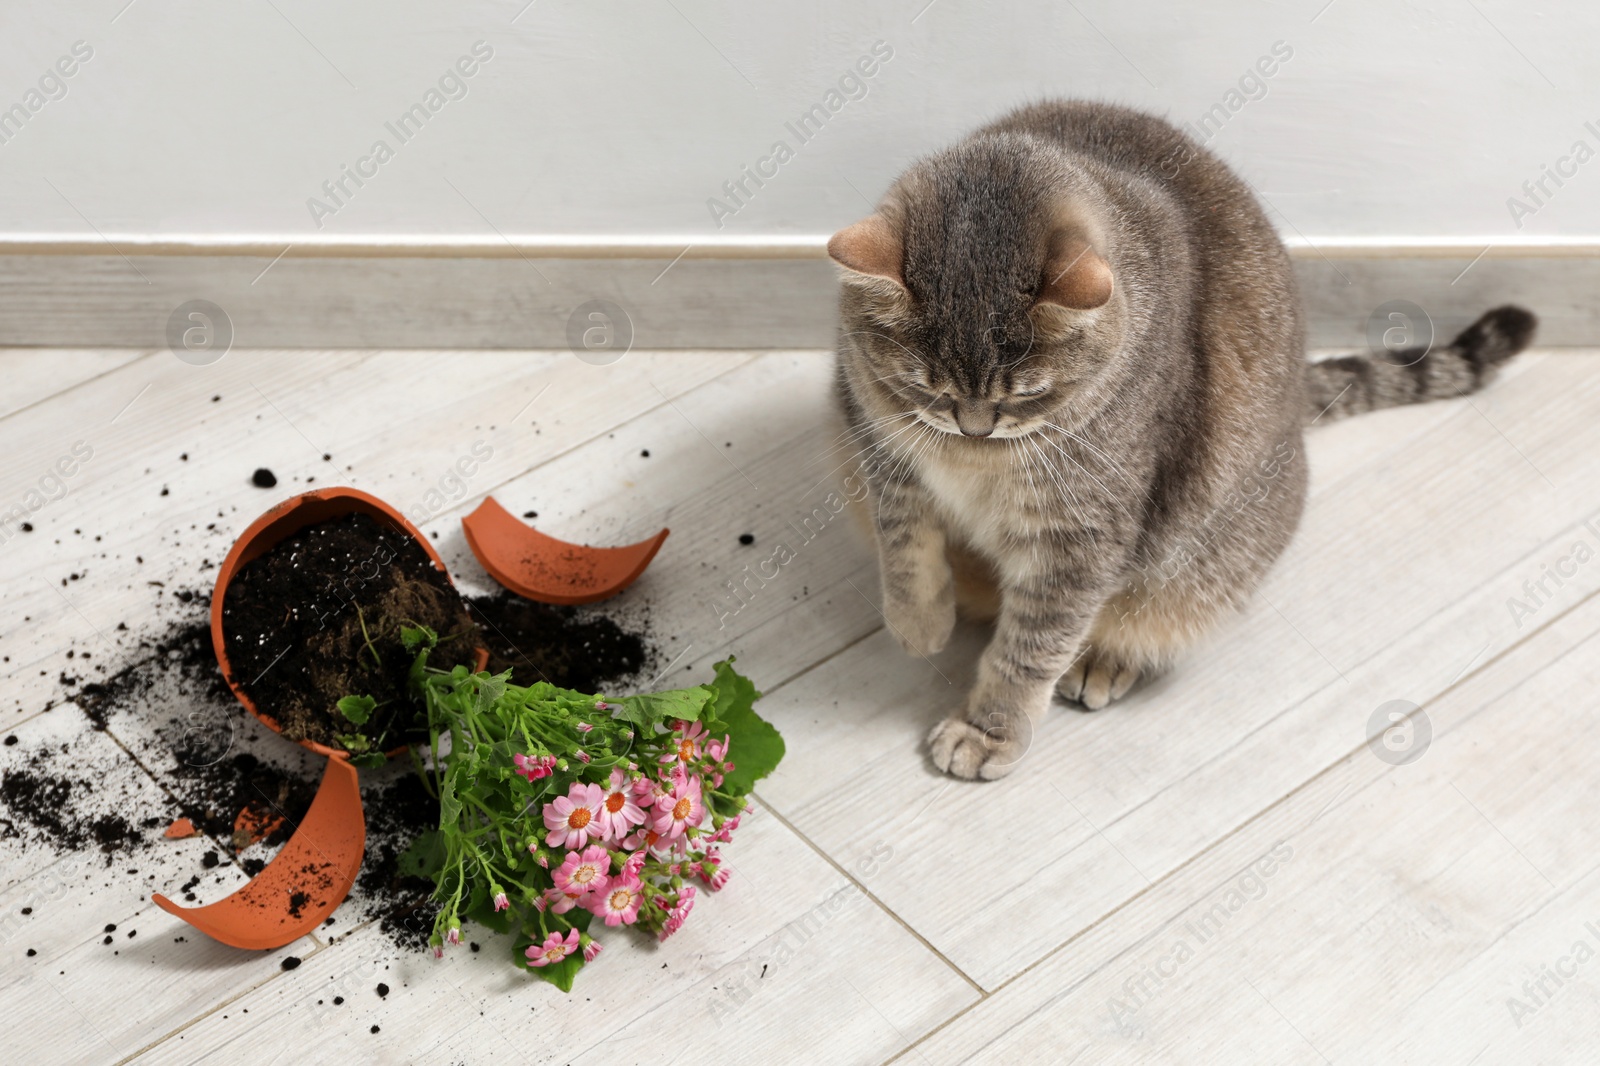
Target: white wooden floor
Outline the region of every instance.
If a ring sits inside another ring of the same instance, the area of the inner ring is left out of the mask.
[[[154,625],[152,579],[204,583],[236,531],[307,479],[355,484],[409,509],[478,438],[495,448],[461,499],[426,525],[463,583],[482,586],[457,520],[488,492],[558,537],[619,544],[668,523],[674,531],[651,569],[615,608],[643,612],[677,682],[731,651],[767,693],[761,708],[787,735],[789,759],[759,790],[759,811],[730,852],[736,876],[663,948],[616,936],[570,998],[510,970],[499,951],[403,957],[372,927],[257,955],[211,945],[147,902],[154,881],[0,844],[0,1058],[8,1063],[387,1062],[665,1063],[718,1049],[728,1063],[1569,1063],[1593,1060],[1600,1045],[1600,722],[1600,520],[1600,417],[1600,355],[1530,352],[1483,395],[1316,428],[1308,444],[1314,491],[1300,535],[1251,609],[1168,675],[1098,715],[1053,710],[1020,770],[998,783],[951,782],[932,770],[921,737],[956,702],[982,635],[968,632],[932,664],[906,659],[882,628],[873,560],[846,514],[802,544],[801,525],[832,487],[826,452],[830,358],[819,352],[633,354],[603,369],[561,353],[234,352],[212,367],[190,367],[166,352],[0,354],[0,509],[12,504],[79,438],[95,449],[67,496],[33,515],[35,531],[0,545],[1,731],[22,738],[7,754],[56,738],[107,766],[107,780],[159,802],[160,746],[136,715],[94,733],[71,704],[41,714],[70,647],[111,649],[116,622]],[[1420,759],[1394,767],[1366,745],[1368,716],[1391,699],[1420,704],[1433,738]],[[741,607],[721,585],[783,541],[797,556]],[[1507,605],[1560,563],[1531,616]],[[114,956],[100,942],[112,921],[140,935]],[[207,841],[169,844],[196,871]],[[279,474],[271,493],[247,483],[257,465]],[[201,886],[206,901],[232,889],[228,876]]]

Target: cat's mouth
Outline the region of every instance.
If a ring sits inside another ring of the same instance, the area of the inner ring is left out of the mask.
[[[997,420],[991,425],[962,426],[956,418],[948,415],[924,412],[917,415],[921,423],[944,434],[974,441],[1001,439],[1014,439],[1027,436],[1037,431],[1040,427],[1019,422],[1008,423]]]

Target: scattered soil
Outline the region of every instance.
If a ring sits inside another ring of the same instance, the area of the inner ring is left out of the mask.
[[[93,729],[111,733],[153,774],[165,798],[154,804],[142,770],[129,773],[127,756],[98,740],[91,760],[82,737],[45,744],[11,734],[0,745],[0,834],[51,853],[95,855],[102,878],[136,878],[184,903],[197,903],[199,886],[221,880],[226,866],[236,864],[249,876],[260,870],[303,818],[319,783],[323,760],[304,754],[255,722],[232,695],[217,666],[209,630],[209,592],[183,588],[172,577],[150,583],[158,624],[141,637],[120,623],[108,631],[117,646],[110,654],[92,640],[77,648],[72,673],[60,677],[61,694],[39,710],[69,699],[84,711]],[[470,616],[483,630],[451,643],[490,648],[492,670],[510,669],[523,682],[542,676],[559,685],[594,692],[629,681],[654,668],[656,654],[642,634],[588,609],[540,605],[504,594],[470,600]],[[329,921],[331,936],[372,920],[402,949],[424,949],[436,915],[430,880],[400,876],[399,858],[421,831],[437,827],[438,809],[404,759],[360,773],[368,836],[365,861],[349,899]],[[215,845],[199,854],[161,835],[178,816],[187,818]],[[234,834],[236,823],[271,827],[265,838],[252,841]],[[314,906],[316,889],[308,887],[299,907]],[[219,882],[205,896],[213,900],[223,892]],[[278,668],[309,653],[286,655]],[[202,558],[198,571],[215,568]]]
[[[113,854],[129,849],[141,839],[141,832],[120,813],[87,809],[80,801],[87,798],[93,782],[56,773],[56,764],[64,754],[48,747],[32,751],[20,766],[12,765],[0,777],[0,836],[18,837],[32,844],[43,844],[73,852],[96,850],[106,853],[108,862]]]
[[[651,656],[641,635],[626,631],[609,618],[572,607],[547,605],[505,593],[472,598],[467,601],[473,619],[481,628],[480,640],[490,653],[488,669],[495,673],[512,669],[514,678],[525,684],[536,679],[587,693],[597,693],[608,683],[640,674],[649,664]]]
[[[277,478],[271,470],[266,468],[259,468],[253,472],[251,481],[254,486],[265,489],[274,488],[277,484]]]
[[[383,932],[400,947],[417,950],[426,949],[439,907],[430,900],[434,886],[430,879],[400,874],[399,858],[423,830],[438,828],[438,804],[423,787],[415,773],[408,772],[377,787],[363,787],[363,800],[367,821],[367,847],[353,894],[362,921],[377,919]]]
[[[407,625],[429,625],[442,640],[429,663],[447,669],[458,664],[475,666],[474,626],[449,579],[412,538],[361,513],[306,527],[239,569],[229,586],[223,612],[225,638],[233,676],[260,710],[274,717],[290,740],[308,739],[338,748],[337,735],[359,732],[374,739],[387,736],[391,747],[413,729],[417,705],[406,684],[411,659],[400,645],[400,630]],[[371,695],[379,705],[365,725],[355,728],[335,707],[345,695]]]

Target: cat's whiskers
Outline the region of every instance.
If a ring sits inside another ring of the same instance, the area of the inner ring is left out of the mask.
[[[1067,478],[1038,446],[1041,441],[1049,445],[1048,439],[1031,436],[1017,439],[1027,440],[1040,460],[1040,466],[1062,492],[1063,496],[1062,502],[1070,513],[1089,536],[1091,543],[1098,545],[1092,525],[1082,504]]]
[[[1058,444],[1042,434],[1033,434],[1034,437],[1053,448],[1078,470],[1088,477],[1109,496],[1117,496],[1097,477],[1084,465]]]
[[[805,463],[802,470],[837,453],[839,449],[849,446],[859,441],[874,430],[901,419],[915,416],[913,412],[900,412],[900,413],[869,420],[853,429],[849,429],[837,435],[824,450]]]
[[[910,438],[910,444],[899,451],[891,470],[891,477],[897,479],[910,473],[923,454],[931,447],[931,443],[938,434],[929,432],[928,427],[919,422],[917,433]]]
[[[880,451],[908,430],[922,424],[917,416],[922,412],[913,413],[907,412],[894,418],[904,417],[908,414],[912,416],[912,421],[880,441],[872,442],[854,452],[843,461],[823,475],[819,480],[807,489],[803,495],[807,495],[839,471],[850,465],[863,455]]]
[[[1032,454],[1033,446],[1024,438],[1008,438],[1008,449],[1014,441],[1018,446],[1017,450],[1023,467],[1019,481],[1025,482],[1032,494],[1040,513],[1045,513],[1048,507],[1048,500],[1034,471]],[[1023,495],[1019,487],[1017,494],[1017,507],[1021,507]]]
[[[1137,484],[1126,472],[1121,466],[1088,440],[1064,428],[1045,420],[1042,425],[1061,433],[1098,457],[1131,486],[1137,488]]]

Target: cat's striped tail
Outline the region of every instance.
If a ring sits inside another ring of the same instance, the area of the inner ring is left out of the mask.
[[[1445,347],[1417,348],[1379,354],[1343,356],[1307,364],[1306,420],[1331,420],[1382,408],[1457,397],[1477,391],[1489,381],[1495,369],[1527,346],[1537,326],[1537,318],[1525,309],[1509,305],[1488,311]]]

